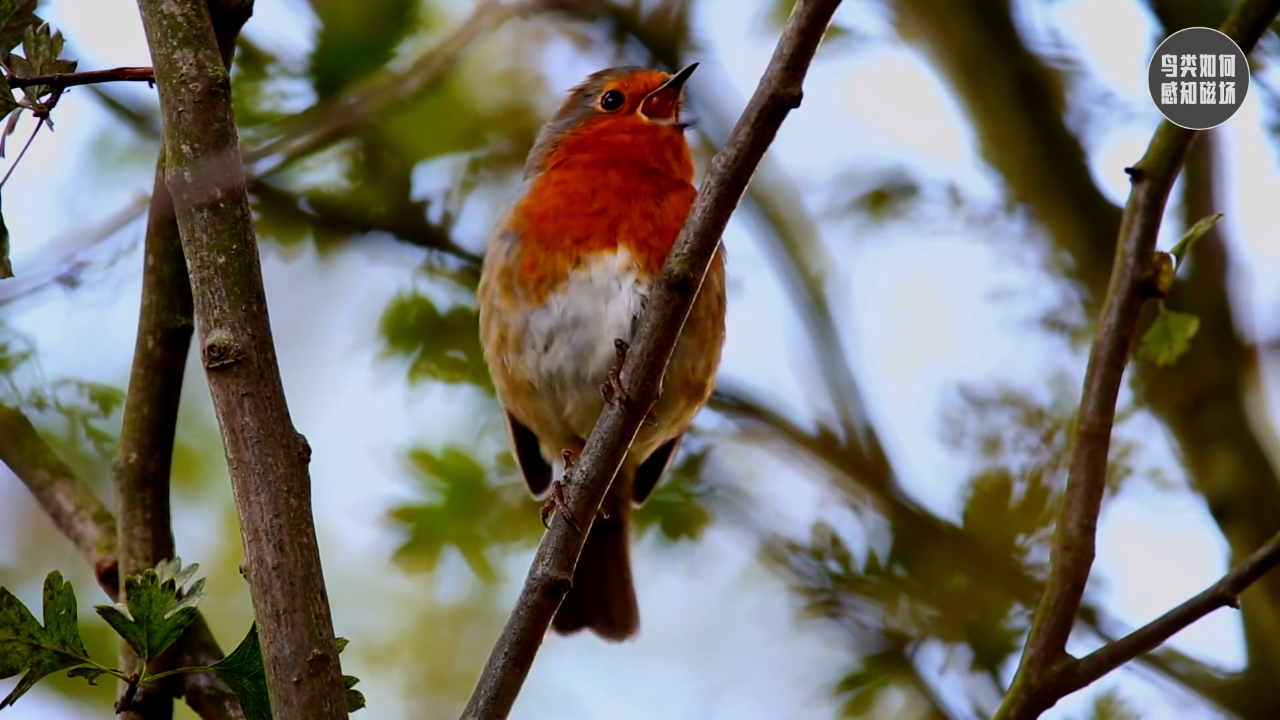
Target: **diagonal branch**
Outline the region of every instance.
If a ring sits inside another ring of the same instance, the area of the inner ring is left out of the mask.
[[[1101,312],[1085,378],[1065,496],[1054,539],[1049,577],[1024,650],[1021,665],[997,718],[1036,718],[1062,697],[1047,681],[1068,658],[1066,645],[1081,602],[1095,554],[1096,526],[1105,487],[1107,457],[1116,403],[1140,312],[1152,289],[1154,249],[1168,194],[1198,133],[1164,122],[1154,135],[1143,158],[1128,171],[1132,181],[1130,197],[1123,212],[1110,284]],[[1280,0],[1245,0],[1221,27],[1247,54],[1280,9]]]
[[[43,439],[27,417],[17,408],[0,405],[0,459],[26,486],[60,531],[70,539],[89,562],[100,585],[112,598],[117,594],[119,576],[116,552],[116,524],[110,512]]]
[[[1155,649],[1175,634],[1210,613],[1222,607],[1240,608],[1240,594],[1247,588],[1280,563],[1280,534],[1276,534],[1270,541],[1224,577],[1202,592],[1148,624],[1080,659],[1065,665],[1048,681],[1064,695],[1082,688],[1132,660]]]
[[[172,195],[198,321],[202,359],[223,441],[245,549],[245,567],[261,640],[272,707],[277,717],[340,720],[347,715],[331,615],[311,509],[310,446],[294,428],[284,394],[269,319],[258,252],[231,103],[229,74],[224,65],[208,10],[197,0],[138,0],[155,71],[163,124],[167,186]]]
[[[569,512],[575,517],[594,519],[611,482],[639,428],[658,395],[662,375],[730,217],[744,193],[754,171],[788,113],[801,102],[803,78],[840,0],[799,0],[794,9],[756,91],[722,149],[713,159],[691,212],[657,283],[620,377],[628,402],[607,405],[567,479]],[[570,582],[590,524],[579,532],[558,513],[537,551],[522,591],[462,716],[469,720],[494,720],[505,718],[513,705],[548,626]]]

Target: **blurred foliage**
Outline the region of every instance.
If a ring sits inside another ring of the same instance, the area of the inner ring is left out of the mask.
[[[839,15],[822,53],[905,39],[926,44],[928,59],[964,106],[999,195],[994,201],[909,163],[858,165],[821,181],[792,182],[776,168],[763,167],[753,186],[769,191],[749,200],[753,228],[781,281],[820,361],[822,397],[773,406],[757,398],[734,408],[788,441],[776,458],[798,473],[837,478],[839,514],[790,537],[755,527],[767,566],[785,578],[810,619],[834,629],[848,656],[830,690],[845,717],[879,717],[901,711],[903,696],[935,718],[985,716],[1021,646],[1066,475],[1083,357],[1066,357],[1029,388],[996,381],[962,386],[939,416],[940,435],[962,470],[953,516],[924,509],[905,492],[872,420],[860,434],[826,424],[827,402],[856,406],[864,379],[844,355],[847,314],[825,306],[843,281],[824,254],[883,237],[889,227],[927,237],[960,229],[977,232],[1053,297],[1037,329],[1077,350],[1092,337],[1091,298],[1109,260],[1114,209],[1074,160],[1109,110],[1089,94],[1090,70],[1069,43],[1011,20],[1035,1],[939,3],[875,0]],[[376,329],[380,361],[402,368],[409,386],[476,390],[475,433],[415,442],[401,454],[408,494],[385,511],[397,540],[392,559],[406,574],[408,617],[380,618],[381,642],[357,644],[358,660],[402,673],[404,695],[439,716],[456,715],[506,611],[497,582],[542,536],[537,510],[506,446],[479,344],[473,292],[488,231],[519,183],[522,163],[542,120],[555,109],[566,52],[602,66],[624,62],[674,67],[699,57],[698,0],[612,0],[546,3],[527,20],[487,27],[463,48],[449,44],[473,5],[419,0],[309,0],[288,11],[306,13],[304,46],[281,40],[273,29],[250,21],[233,69],[235,109],[251,172],[250,193],[260,238],[296,258],[312,248],[329,260],[380,238],[419,248],[421,264],[403,286],[388,288]],[[33,341],[5,329],[0,317],[0,400],[28,411],[59,454],[105,495],[123,395],[111,386],[42,377]],[[211,623],[222,638],[243,630],[251,609],[234,571],[240,552],[217,433],[200,383],[187,383],[173,478],[209,539]],[[715,523],[734,522],[719,504],[735,485],[734,443],[774,450],[743,424],[717,437],[703,431],[720,418],[705,412],[686,439],[674,468],[633,519],[642,542],[696,542]],[[153,97],[102,87],[87,91],[118,119],[100,162],[110,165],[130,142],[154,145],[158,126]],[[1166,489],[1133,426],[1151,417],[1136,400],[1119,411],[1107,479],[1111,496],[1138,480]],[[30,0],[7,0],[19,23],[0,26],[10,49],[31,32],[26,54],[33,67],[46,67],[62,50],[47,26],[37,31]],[[1151,325],[1138,357],[1174,360],[1196,331],[1164,312]],[[4,576],[33,579],[65,559],[47,528],[23,524],[32,548]],[[706,120],[696,151],[702,161],[737,109],[710,93],[691,93],[689,115]],[[999,104],[977,97],[962,69],[1005,69],[1023,84]],[[1163,676],[1194,688],[1237,680],[1185,657]],[[1090,715],[1098,720],[1137,717],[1117,691],[1099,694]],[[775,33],[795,1],[763,0],[749,7]],[[109,701],[111,688],[84,689],[63,678],[53,682],[61,693]],[[85,629],[89,652],[111,655],[110,634]],[[1082,625],[1111,627],[1104,608],[1083,608]],[[445,426],[464,413],[441,403],[433,420]],[[924,13],[948,32],[919,32]],[[1279,97],[1257,82],[1273,116]],[[941,648],[948,661],[939,666],[921,659]],[[1208,323],[1194,342],[1212,344]],[[1180,3],[1150,3],[1158,14]],[[455,555],[466,577],[451,571]]]
[[[380,329],[387,345],[387,354],[405,356],[409,361],[408,377],[411,382],[431,380],[453,383],[469,383],[492,392],[492,383],[485,365],[478,330],[477,308],[457,304],[442,313],[430,298],[417,294],[402,294],[393,299],[383,314]]]

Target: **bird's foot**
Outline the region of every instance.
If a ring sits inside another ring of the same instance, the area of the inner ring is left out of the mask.
[[[629,344],[620,339],[615,339],[615,347],[617,362],[615,366],[610,368],[606,377],[606,382],[599,388],[607,403],[614,403],[623,404],[627,402],[628,397],[620,382],[620,373],[626,359],[629,349]]]
[[[550,496],[541,509],[541,517],[544,528],[549,529],[549,518],[553,512],[559,512],[570,525],[581,534],[581,528],[574,519],[566,501],[563,490],[564,484],[561,480],[556,480],[551,483]]]

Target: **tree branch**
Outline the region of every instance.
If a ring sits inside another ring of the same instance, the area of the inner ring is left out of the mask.
[[[89,562],[100,585],[114,598],[119,582],[115,521],[110,512],[43,439],[27,417],[19,409],[0,405],[0,459],[27,487],[61,532],[71,540]]]
[[[1116,402],[1140,311],[1149,294],[1154,267],[1151,262],[1167,196],[1197,133],[1165,122],[1160,125],[1142,159],[1128,171],[1132,181],[1131,193],[1123,213],[1110,285],[1104,300],[1087,369],[1072,452],[1067,487],[1054,538],[1050,574],[1027,641],[1019,671],[997,718],[1036,718],[1061,697],[1048,682],[1053,672],[1069,659],[1065,649],[1086,586],[1095,553],[1096,526],[1105,487],[1106,467]],[[1221,28],[1248,53],[1280,9],[1280,0],[1245,0]]]
[[[137,337],[124,411],[120,446],[114,465],[115,503],[118,522],[119,562],[123,576],[136,575],[175,555],[170,508],[170,479],[175,433],[189,347],[194,329],[192,294],[172,199],[165,182],[165,152],[162,144],[158,156],[145,240],[142,289]],[[252,13],[252,0],[208,0],[223,66],[229,71],[239,33]],[[174,677],[161,688],[139,688],[128,711],[119,714],[125,720],[165,720],[172,716],[172,696],[183,695],[187,675]],[[226,704],[239,706],[229,688],[214,675],[192,689],[200,691],[188,699],[217,705],[219,692]],[[154,661],[149,672],[156,673],[171,669],[183,653],[183,644]],[[131,668],[138,660],[127,643],[121,643],[120,667]]]
[[[800,105],[803,78],[840,0],[800,0],[795,6],[760,84],[723,148],[713,159],[688,219],[665,264],[620,377],[628,402],[606,405],[580,457],[569,472],[567,499],[573,517],[589,519],[581,532],[573,529],[560,513],[556,514],[534,557],[525,585],[462,716],[469,720],[496,720],[508,716],[549,624],[565,592],[571,587],[573,571],[592,521],[641,423],[656,399],[665,368],[729,218],[741,198],[758,163],[789,112]]]
[[[1207,589],[1148,624],[1076,661],[1066,664],[1048,681],[1064,695],[1081,689],[1124,664],[1156,648],[1175,634],[1210,613],[1222,607],[1240,608],[1240,594],[1247,588],[1280,563],[1280,532],[1266,544],[1233,570]]]
[[[21,88],[41,85],[56,89],[110,82],[155,82],[152,67],[120,67],[118,68],[81,72],[26,76],[10,76],[6,79],[11,88]]]
[[[229,73],[221,62],[214,30],[204,3],[193,0],[138,0],[154,65],[163,121],[167,185],[172,195],[193,293],[203,362],[224,444],[245,550],[245,568],[261,639],[273,712],[280,717],[326,720],[347,717],[330,610],[311,511],[310,448],[294,428],[285,399],[267,309],[259,259],[231,104]]]

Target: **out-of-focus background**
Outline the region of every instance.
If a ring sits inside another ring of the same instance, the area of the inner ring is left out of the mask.
[[[643,627],[638,641],[616,647],[586,636],[546,641],[512,718],[981,718],[991,714],[1014,670],[1045,561],[1093,319],[1106,282],[1127,176],[1161,118],[1147,93],[1147,63],[1159,39],[1183,26],[1216,26],[1234,3],[1218,0],[847,0],[808,77],[803,106],[789,117],[724,238],[729,260],[728,342],[715,400],[699,417],[674,473],[643,511],[635,555]],[[294,422],[311,443],[316,522],[346,672],[360,676],[370,718],[456,718],[514,598],[542,528],[514,468],[478,347],[474,298],[477,262],[539,125],[578,79],[609,64],[701,65],[686,91],[700,170],[739,113],[767,62],[790,4],[782,0],[639,0],[531,2],[520,19],[461,0],[261,0],[244,32],[233,76],[275,336]],[[1226,217],[1197,247],[1167,305],[1202,319],[1189,351],[1173,368],[1133,365],[1123,396],[1096,568],[1070,649],[1079,654],[1150,619],[1206,586],[1280,526],[1280,269],[1277,35],[1260,42],[1247,100],[1231,121],[1200,139],[1172,196],[1159,244],[1167,250],[1190,223],[1217,210]],[[110,502],[109,477],[137,323],[145,197],[151,187],[159,124],[155,92],[142,84],[69,91],[3,191],[16,278],[0,284],[0,397],[28,411],[47,440]],[[1245,593],[1243,613],[1221,610],[1174,638],[1167,649],[1060,703],[1047,718],[1280,718],[1280,574]],[[252,621],[247,587],[236,571],[242,551],[218,434],[199,363],[188,366],[174,472],[178,553],[209,576],[203,609],[224,648],[234,647]],[[89,607],[105,601],[84,561],[8,471],[0,468],[0,583],[36,607],[43,575],[56,567],[75,582],[90,651],[111,659],[114,641]],[[150,63],[137,11],[131,0],[48,0],[39,12],[64,34],[81,70]],[[59,679],[43,682],[4,717],[49,719],[109,717],[113,687]],[[8,141],[7,165],[32,127],[28,119]]]

